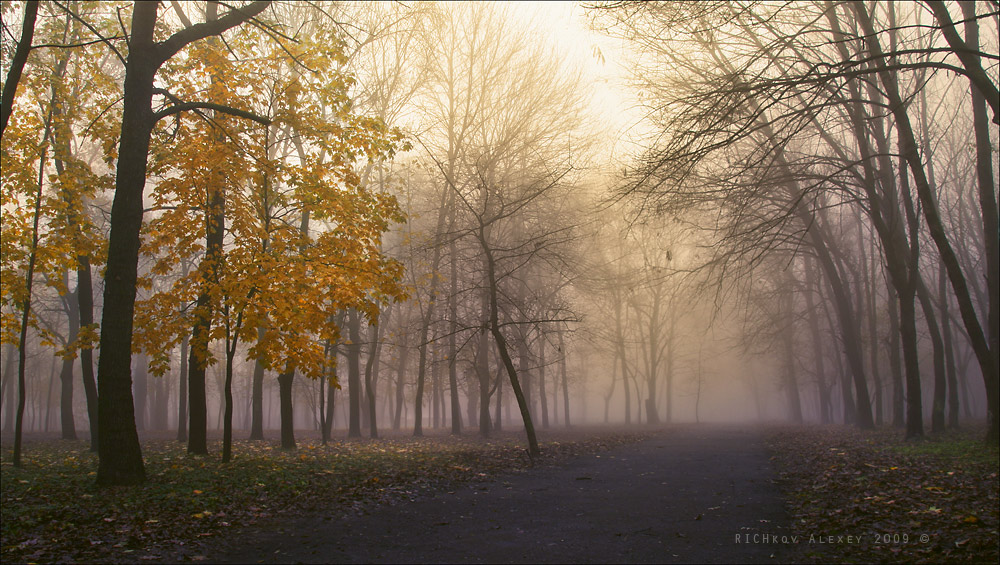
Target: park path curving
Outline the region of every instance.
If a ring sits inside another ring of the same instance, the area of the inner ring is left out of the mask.
[[[365,515],[314,517],[285,523],[281,530],[258,532],[221,554],[207,554],[208,561],[255,563],[547,563],[558,562],[583,563],[756,563],[781,561],[784,548],[778,541],[787,531],[788,519],[759,430],[727,426],[690,426],[667,429],[646,440],[593,455],[579,456],[554,466],[502,477],[494,482],[464,486],[453,493],[441,493],[409,503],[378,508]]]

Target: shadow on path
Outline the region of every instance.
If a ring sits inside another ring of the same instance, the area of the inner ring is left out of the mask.
[[[380,507],[365,515],[298,518],[284,523],[284,531],[258,532],[225,555],[207,555],[212,562],[318,562],[327,563],[486,562],[490,563],[609,562],[759,563],[780,561],[786,549],[777,540],[788,533],[788,519],[758,430],[719,426],[689,426],[668,429],[647,440],[594,455],[580,456],[555,466],[502,477],[494,482],[463,486],[452,494],[442,493],[410,503]]]

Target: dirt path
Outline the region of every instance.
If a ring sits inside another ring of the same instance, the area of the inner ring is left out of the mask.
[[[643,442],[506,477],[495,482],[464,486],[452,493],[441,493],[415,502],[380,508],[361,516],[311,516],[284,522],[282,529],[252,532],[230,549],[206,556],[212,562],[342,562],[346,563],[461,562],[545,563],[550,562],[613,562],[759,563],[781,561],[783,546],[773,539],[787,533],[788,520],[759,432],[734,427],[673,428]]]

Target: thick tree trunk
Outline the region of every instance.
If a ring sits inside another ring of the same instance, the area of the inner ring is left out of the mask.
[[[129,53],[124,82],[124,99],[115,192],[111,215],[111,223],[105,279],[98,373],[99,464],[97,482],[102,485],[124,485],[145,482],[145,473],[135,424],[130,362],[139,247],[143,210],[142,198],[152,129],[154,122],[151,108],[154,76],[161,62],[153,43],[157,4],[139,2],[134,5]]]
[[[96,481],[101,485],[124,485],[145,482],[145,473],[134,420],[134,410],[131,388],[130,362],[139,247],[143,210],[143,197],[151,134],[156,118],[152,110],[153,83],[159,67],[188,43],[226,30],[258,14],[268,6],[270,2],[255,2],[216,21],[185,28],[163,42],[153,43],[158,3],[137,1],[134,6],[124,82],[124,93],[114,201],[112,205],[105,283],[98,374],[99,464]]]

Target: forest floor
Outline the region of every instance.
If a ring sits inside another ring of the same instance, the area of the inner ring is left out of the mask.
[[[181,443],[150,435],[143,441],[149,482],[140,488],[98,489],[93,483],[96,459],[84,443],[28,436],[23,469],[12,468],[8,441],[0,462],[2,562],[662,562],[997,562],[998,516],[997,450],[983,447],[980,429],[969,428],[920,442],[903,442],[895,429],[864,433],[839,427],[756,427],[676,425],[657,429],[579,429],[541,432],[543,457],[532,466],[519,433],[505,432],[490,440],[432,433],[420,440],[401,436],[378,440],[338,440],[325,447],[307,437],[293,453],[277,449],[276,442],[236,442],[234,462],[221,465],[216,444],[210,457],[187,456]]]

